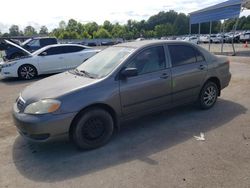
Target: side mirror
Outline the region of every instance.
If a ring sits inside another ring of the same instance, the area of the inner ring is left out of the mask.
[[[121,76],[124,78],[136,76],[138,75],[138,71],[137,68],[125,68],[125,69],[121,71]]]
[[[43,52],[39,55],[42,56],[46,56],[47,54],[47,52]]]

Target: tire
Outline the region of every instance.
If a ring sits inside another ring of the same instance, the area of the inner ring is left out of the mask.
[[[104,145],[111,139],[114,129],[114,124],[113,119],[110,114],[106,111],[102,109],[96,108],[92,108],[84,112],[77,118],[70,136],[73,140],[74,144],[80,149],[86,150],[93,149],[100,147]]]
[[[202,89],[199,96],[199,104],[201,109],[211,109],[209,108],[213,107],[217,100],[219,91],[218,88],[218,86],[213,82],[210,81],[206,83],[205,84]]]
[[[19,67],[18,72],[18,77],[21,79],[25,80],[29,80],[35,78],[37,75],[37,71],[35,67],[31,65],[30,65],[26,64],[28,65],[23,65]]]

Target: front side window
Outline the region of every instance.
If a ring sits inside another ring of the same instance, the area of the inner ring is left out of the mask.
[[[64,51],[62,47],[52,47],[44,51],[45,52],[47,53],[47,57],[49,55],[58,55],[64,53]]]
[[[176,66],[188,64],[194,63],[198,62],[196,60],[196,54],[193,48],[193,47],[186,45],[169,45],[168,47],[169,49],[172,65],[174,67]]]
[[[163,46],[157,46],[159,47],[154,47],[144,50],[134,57],[127,67],[130,68],[136,68],[138,72],[138,75],[154,72],[165,69],[166,67],[165,55]]]

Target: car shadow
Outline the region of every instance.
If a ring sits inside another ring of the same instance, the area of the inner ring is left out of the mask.
[[[150,155],[165,150],[189,139],[193,139],[193,135],[199,135],[200,132],[206,132],[224,125],[241,114],[245,113],[247,109],[241,105],[224,99],[219,99],[217,104],[212,109],[203,111],[198,109],[193,106],[185,106],[166,111],[126,123],[122,126],[121,131],[114,136],[110,143],[99,149],[88,151],[78,151],[70,142],[59,142],[39,144],[29,143],[20,137],[17,137],[13,146],[13,162],[20,173],[25,177],[32,180],[42,182],[54,182],[81,176],[134,160],[140,160],[151,165],[158,165],[158,162],[149,158]]]

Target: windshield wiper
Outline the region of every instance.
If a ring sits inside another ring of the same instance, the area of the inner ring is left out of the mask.
[[[84,73],[83,74],[90,78],[94,78],[91,74],[84,70],[80,70],[80,73]]]
[[[91,74],[86,71],[82,70],[74,69],[74,73],[75,73],[80,76],[85,76],[91,78],[95,78],[95,77],[91,75]]]

